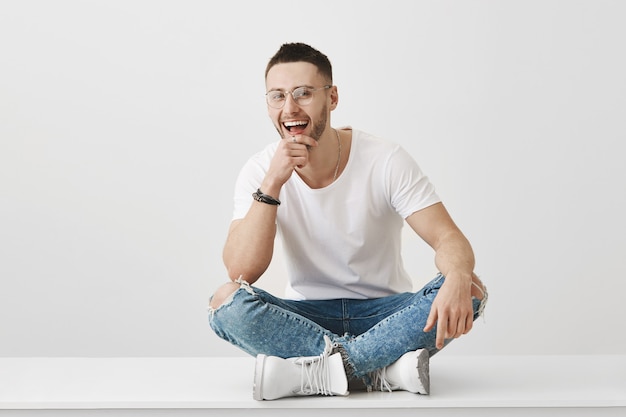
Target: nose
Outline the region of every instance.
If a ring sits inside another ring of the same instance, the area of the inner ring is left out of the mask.
[[[287,94],[283,108],[283,111],[287,113],[291,113],[299,107],[297,103],[294,99],[292,95],[293,94]]]

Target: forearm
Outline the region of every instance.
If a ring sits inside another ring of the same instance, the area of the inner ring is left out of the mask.
[[[445,346],[445,339],[456,338],[470,331],[472,327],[473,315],[473,308],[471,300],[472,290],[472,281],[474,265],[474,256],[473,251],[468,241],[459,230],[455,228],[442,236],[436,246],[435,262],[439,270],[446,278],[445,282],[434,300],[424,331],[429,332],[437,325],[436,345],[439,350]]]
[[[467,283],[468,287],[471,283],[475,262],[474,254],[469,242],[463,234],[458,229],[450,231],[440,238],[440,240],[435,248],[435,263],[439,271],[448,278],[455,280],[460,280]]]
[[[263,202],[253,201],[248,213],[242,220],[233,222],[230,229],[223,253],[223,260],[228,271],[229,278],[233,281],[241,277],[249,283],[255,283],[270,264],[273,254],[278,205],[267,204]],[[311,138],[299,135],[298,143],[282,140],[273,158],[267,173],[259,188],[265,194],[277,199],[285,182],[290,178],[296,166],[305,166],[308,162],[308,153],[307,146],[318,146],[317,142]]]
[[[228,272],[229,278],[233,281],[241,277],[251,284],[257,281],[270,264],[272,258],[276,233],[276,221],[277,211],[279,206],[253,201],[249,210],[245,217],[231,226],[223,252],[223,260]],[[261,185],[261,190],[265,193],[276,198],[280,192],[280,185],[267,178]]]
[[[270,205],[254,201],[245,218],[231,226],[223,251],[223,260],[231,280],[235,280],[241,277],[250,283],[254,283],[265,271],[269,265],[273,255],[274,241],[276,233],[276,216],[277,206]]]

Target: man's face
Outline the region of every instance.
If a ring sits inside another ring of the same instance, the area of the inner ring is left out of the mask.
[[[318,73],[315,65],[303,62],[277,64],[269,70],[266,79],[266,91],[279,90],[287,93],[283,108],[274,108],[268,105],[268,113],[272,121],[282,138],[303,134],[318,140],[328,125],[329,111],[336,107],[336,91],[334,86],[329,89],[321,88],[330,83]],[[306,86],[318,90],[312,93],[313,99],[309,104],[303,105],[296,103],[290,93],[296,88]]]

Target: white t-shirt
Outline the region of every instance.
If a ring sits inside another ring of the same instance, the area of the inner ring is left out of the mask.
[[[277,229],[283,240],[289,277],[285,297],[291,299],[375,298],[412,290],[412,283],[404,268],[401,256],[401,232],[405,218],[417,211],[439,202],[433,186],[422,172],[413,158],[401,146],[353,129],[351,150],[347,165],[335,182],[321,189],[312,189],[294,172],[289,180],[284,184],[278,197],[281,202],[277,212]],[[247,213],[253,200],[251,195],[261,185],[278,144],[277,140],[249,159],[240,172],[235,189],[235,205],[233,219],[243,218]]]

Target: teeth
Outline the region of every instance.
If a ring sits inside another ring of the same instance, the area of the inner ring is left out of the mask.
[[[305,121],[289,121],[291,122],[286,122],[283,124],[287,127],[291,127],[303,125],[305,125],[308,123]]]

